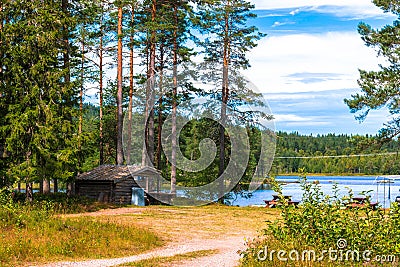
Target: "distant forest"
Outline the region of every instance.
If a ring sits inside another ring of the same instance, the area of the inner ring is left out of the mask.
[[[301,167],[308,173],[345,174],[366,174],[370,175],[379,174],[399,174],[400,168],[400,161],[398,153],[399,149],[399,140],[383,140],[379,136],[365,135],[337,135],[333,134],[323,135],[314,135],[304,136],[296,132],[292,133],[278,132],[276,154],[272,170],[273,174],[297,173]]]

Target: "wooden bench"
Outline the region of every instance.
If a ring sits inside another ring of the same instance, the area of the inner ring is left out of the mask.
[[[281,200],[279,196],[280,195],[273,195],[273,199],[271,200],[264,200],[265,203],[267,208],[272,208],[276,207],[276,206],[281,204]],[[299,201],[293,201],[291,200],[291,196],[283,196],[287,201],[288,204],[291,205],[298,207],[297,206],[299,203]]]
[[[363,197],[353,197],[351,202],[345,206],[348,208],[365,208],[368,203],[370,208],[371,207],[374,210],[376,210],[379,203],[375,202],[373,202],[367,203],[367,198]]]

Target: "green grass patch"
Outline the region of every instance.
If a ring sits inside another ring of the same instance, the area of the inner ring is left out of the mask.
[[[189,260],[197,258],[209,256],[218,253],[218,250],[201,250],[197,251],[191,252],[180,254],[168,257],[155,257],[148,259],[135,262],[127,263],[119,265],[117,266],[125,266],[146,267],[156,267],[171,266],[171,264],[175,264],[179,263],[183,261]]]
[[[152,232],[136,225],[123,225],[115,223],[110,220],[102,221],[92,217],[60,218],[54,211],[54,202],[36,202],[32,204],[23,204],[13,201],[11,197],[0,192],[0,266],[25,266],[33,262],[38,263],[72,260],[80,260],[96,258],[111,258],[138,254],[162,245],[160,238]]]

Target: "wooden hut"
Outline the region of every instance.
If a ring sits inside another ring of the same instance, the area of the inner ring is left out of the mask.
[[[159,175],[159,172],[154,168],[146,166],[126,166],[106,165],[102,165],[88,172],[78,175],[75,184],[75,193],[78,195],[85,196],[96,200],[102,202],[121,204],[131,204],[133,188],[140,188],[133,177],[151,177]]]

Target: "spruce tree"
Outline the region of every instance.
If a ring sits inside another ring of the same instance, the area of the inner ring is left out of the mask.
[[[0,99],[1,103],[7,100],[4,121],[1,126],[2,132],[6,133],[5,146],[10,155],[11,162],[8,174],[28,184],[27,199],[32,200],[31,188],[30,183],[34,181],[47,180],[57,177],[67,179],[72,177],[73,173],[68,167],[72,160],[74,152],[70,147],[74,129],[72,119],[75,101],[74,100],[75,91],[64,78],[67,71],[65,66],[58,56],[64,51],[63,34],[62,29],[70,18],[65,17],[62,11],[61,3],[56,2],[30,1],[19,0],[3,2],[3,15],[7,18],[3,28],[2,40],[6,45],[2,46],[3,60],[3,71],[0,91],[8,96]],[[55,16],[62,19],[54,20]]]

